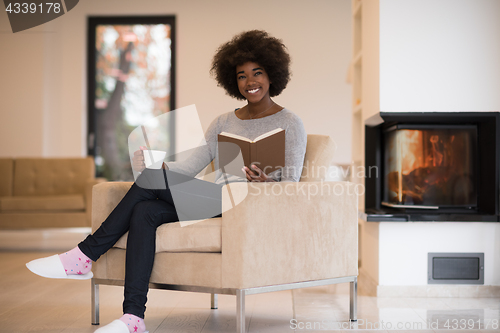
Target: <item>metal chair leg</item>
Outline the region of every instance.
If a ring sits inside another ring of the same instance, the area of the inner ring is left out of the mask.
[[[95,280],[93,278],[91,281],[91,315],[92,325],[99,325],[99,285],[95,284]]]
[[[236,289],[237,308],[236,319],[237,333],[245,333],[246,329],[245,328],[245,290],[239,289],[237,291]]]
[[[218,309],[218,295],[213,293],[211,293],[211,309]]]
[[[357,277],[354,277],[354,280],[350,282],[350,306],[349,313],[350,321],[357,321]]]

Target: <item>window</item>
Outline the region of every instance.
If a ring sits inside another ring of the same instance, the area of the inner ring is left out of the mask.
[[[88,155],[94,156],[96,164],[96,175],[111,180],[120,180],[129,181],[133,180],[127,141],[129,135],[133,129],[153,118],[175,109],[175,16],[156,16],[154,17],[90,17],[88,21]],[[170,117],[162,144],[168,156],[174,155],[175,121]]]

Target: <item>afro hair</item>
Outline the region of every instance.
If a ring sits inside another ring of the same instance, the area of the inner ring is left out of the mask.
[[[254,62],[258,64],[265,70],[269,77],[271,84],[269,90],[270,97],[278,96],[285,88],[290,78],[290,57],[285,46],[280,39],[270,36],[267,32],[259,30],[251,30],[237,35],[231,40],[219,47],[213,59],[212,64],[211,72],[220,87],[225,89],[228,95],[240,100],[245,99],[239,91],[237,83],[236,72],[236,67],[244,64],[247,62]]]

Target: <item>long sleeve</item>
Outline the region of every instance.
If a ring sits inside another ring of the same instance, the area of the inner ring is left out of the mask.
[[[165,162],[170,170],[193,177],[200,173],[213,159],[215,168],[215,183],[222,184],[226,182],[240,181],[247,182],[243,172],[239,175],[223,174],[219,167],[218,154],[217,135],[223,131],[240,135],[253,140],[258,136],[277,128],[281,128],[285,129],[285,167],[267,175],[277,181],[284,181],[299,182],[302,171],[307,140],[307,136],[302,122],[300,117],[285,109],[275,114],[267,117],[248,120],[244,120],[237,118],[233,111],[221,115],[212,122],[205,133],[205,141],[197,147],[188,152],[181,152],[177,154],[177,161],[173,162]]]
[[[166,162],[167,167],[172,171],[193,177],[194,177],[206,167],[216,156],[216,150],[218,119],[217,117],[210,125],[205,134],[205,141],[200,143],[198,146],[186,152],[177,152],[178,161],[172,162]]]

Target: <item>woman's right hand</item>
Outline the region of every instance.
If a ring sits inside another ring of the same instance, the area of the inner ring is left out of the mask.
[[[143,150],[146,150],[147,148],[148,147],[140,146],[140,150],[134,152],[134,154],[132,160],[132,166],[133,170],[137,172],[141,172],[145,169],[144,156]]]

